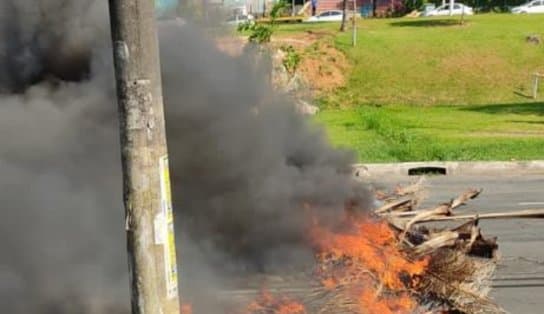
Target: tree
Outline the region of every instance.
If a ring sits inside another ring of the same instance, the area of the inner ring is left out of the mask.
[[[288,5],[286,0],[280,0],[274,4],[270,12],[270,20],[268,24],[262,23],[256,23],[252,21],[248,21],[239,25],[238,26],[238,31],[241,32],[249,31],[250,32],[248,40],[251,42],[258,43],[258,44],[270,42],[272,34],[275,30],[276,26],[276,19],[281,15],[283,11]]]
[[[347,0],[343,0],[342,3],[342,15],[343,13],[340,29],[341,32],[344,32],[346,27],[346,23],[347,17],[346,19],[347,11]]]

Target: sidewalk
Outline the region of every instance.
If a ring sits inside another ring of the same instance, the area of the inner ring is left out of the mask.
[[[457,175],[490,175],[513,174],[544,174],[544,160],[535,160],[533,161],[524,161],[504,162],[500,161],[482,162],[438,162],[434,161],[426,162],[383,163],[355,164],[353,166],[355,176],[364,177],[397,176],[403,176],[424,174]]]

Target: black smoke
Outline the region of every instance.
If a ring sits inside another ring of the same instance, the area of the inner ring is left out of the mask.
[[[128,311],[128,286],[124,240],[118,128],[106,2],[90,0],[4,0],[0,5],[0,194],[3,207],[0,216],[0,307],[4,313],[123,313]],[[338,216],[346,200],[357,199],[364,208],[365,189],[352,183],[349,167],[352,161],[350,153],[330,148],[320,131],[296,113],[288,98],[272,91],[265,67],[256,66],[251,51],[237,59],[220,53],[204,33],[189,25],[165,22],[160,25],[161,57],[167,128],[178,235],[182,289],[189,286],[186,295],[198,301],[198,295],[223,281],[227,274],[266,271],[293,265],[306,253],[301,243],[307,219],[305,203],[324,216]]]

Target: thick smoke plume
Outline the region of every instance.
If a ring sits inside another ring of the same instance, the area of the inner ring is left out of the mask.
[[[106,2],[87,0],[4,0],[0,5],[0,167],[0,192],[3,208],[0,218],[0,307],[4,313],[123,313],[128,311],[128,286],[124,238],[118,130]],[[287,98],[272,92],[265,71],[254,65],[246,55],[235,59],[221,54],[201,32],[191,26],[165,22],[160,27],[161,54],[168,137],[173,180],[182,284],[192,288],[185,294],[196,301],[229,274],[269,270],[293,263],[305,254],[301,244],[307,219],[304,208],[307,203],[321,215],[337,215],[346,200],[359,200],[364,208],[365,191],[351,182],[349,166],[352,160],[349,154],[330,148],[320,132],[295,113]]]

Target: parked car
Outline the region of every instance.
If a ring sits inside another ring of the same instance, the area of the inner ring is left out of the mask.
[[[319,15],[313,16],[303,21],[304,22],[327,22],[338,21],[342,21],[343,13],[341,10],[328,10],[330,11],[325,11],[320,13]]]
[[[226,24],[231,25],[237,25],[248,22],[252,23],[254,22],[254,18],[252,15],[248,14],[249,15],[236,15],[232,16],[227,19]]]
[[[540,13],[544,13],[544,0],[533,0],[522,5],[515,7],[511,8],[511,13],[516,14],[523,14]]]
[[[448,4],[442,5],[436,8],[423,13],[423,16],[445,16],[454,15],[473,15],[474,13],[473,8],[465,5],[461,3],[454,3],[453,8],[453,9],[450,13],[450,4]]]

